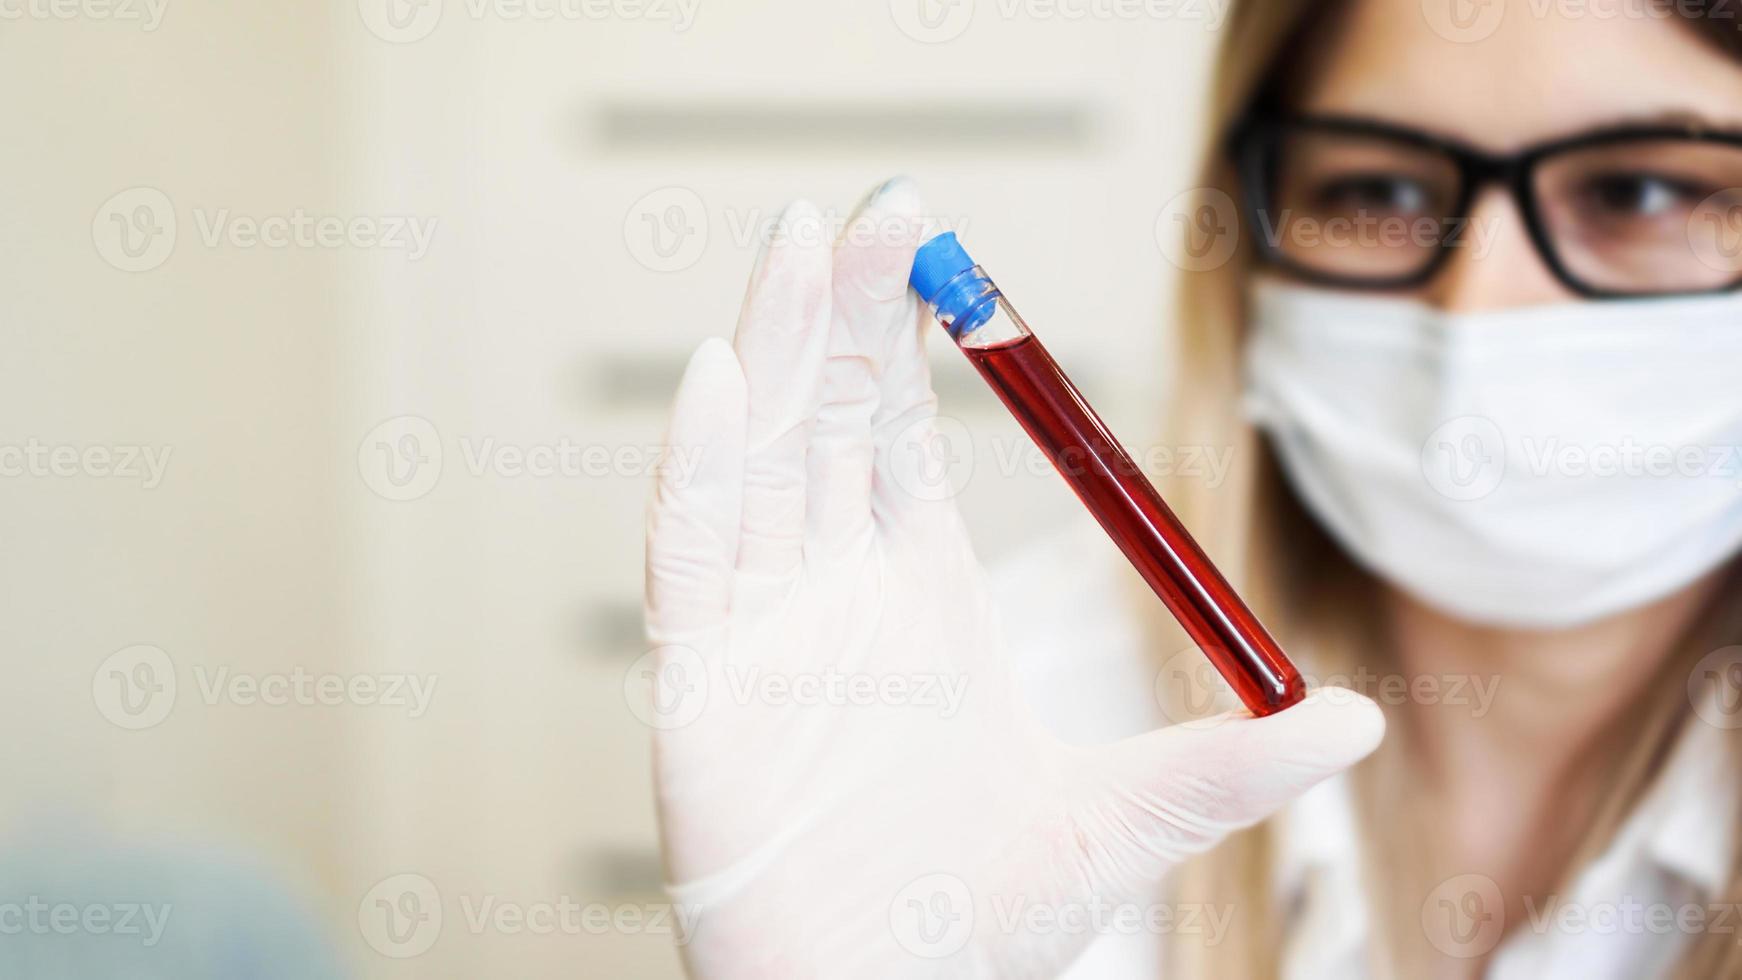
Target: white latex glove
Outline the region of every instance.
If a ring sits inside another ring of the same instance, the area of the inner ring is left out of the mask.
[[[676,397],[669,444],[701,458],[686,484],[670,473],[657,487],[647,530],[647,626],[656,654],[656,778],[666,869],[674,902],[698,907],[699,923],[684,952],[691,973],[706,978],[1038,977],[1055,975],[1095,936],[1046,926],[1032,909],[1070,913],[1119,902],[1147,909],[1154,881],[1179,860],[1268,815],[1309,787],[1370,753],[1384,732],[1379,708],[1353,693],[1319,694],[1276,715],[1173,727],[1100,748],[1067,747],[1038,726],[1014,690],[998,614],[954,504],[911,491],[935,407],[920,331],[938,329],[906,284],[924,210],[908,181],[881,187],[834,246],[810,203],[792,204],[753,274],[732,345],[709,339],[692,357]],[[944,684],[961,693],[954,711],[943,697]]]

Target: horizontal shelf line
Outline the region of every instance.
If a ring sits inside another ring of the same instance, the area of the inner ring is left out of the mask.
[[[883,148],[972,148],[1003,147],[1058,150],[1087,149],[1094,142],[1094,113],[1087,104],[1072,102],[891,103],[887,102],[722,102],[604,101],[590,111],[590,130],[606,149],[677,149],[708,147],[837,149],[845,146]]]

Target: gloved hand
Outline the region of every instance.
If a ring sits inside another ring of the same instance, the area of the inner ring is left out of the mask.
[[[647,615],[659,703],[676,712],[655,735],[656,779],[666,870],[674,902],[699,905],[699,924],[684,951],[691,973],[706,978],[1052,977],[1095,936],[1049,927],[1031,911],[1082,912],[1098,903],[1150,903],[1153,881],[1182,859],[1263,818],[1305,789],[1370,753],[1384,731],[1378,707],[1353,693],[1318,694],[1272,717],[1175,726],[1100,748],[1067,747],[1037,725],[1014,690],[998,613],[953,502],[914,490],[907,466],[920,458],[935,407],[920,331],[936,328],[906,283],[925,212],[910,182],[896,180],[871,196],[834,246],[811,204],[793,203],[754,271],[732,345],[709,339],[691,358],[676,398],[669,445],[701,457],[686,483],[670,472],[656,488],[647,530]]]

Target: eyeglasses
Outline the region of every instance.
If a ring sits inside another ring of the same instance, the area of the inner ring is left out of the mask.
[[[1508,189],[1545,264],[1568,289],[1590,298],[1718,292],[1742,288],[1742,135],[1671,126],[1614,128],[1538,145],[1510,155],[1493,155],[1420,131],[1373,121],[1340,117],[1259,115],[1248,119],[1235,133],[1233,152],[1243,188],[1245,217],[1263,258],[1310,280],[1352,288],[1389,289],[1418,285],[1431,277],[1458,247],[1483,249],[1494,231],[1471,222],[1470,207],[1479,189],[1496,182]]]

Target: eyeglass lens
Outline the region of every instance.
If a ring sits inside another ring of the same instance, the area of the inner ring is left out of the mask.
[[[1537,221],[1566,274],[1591,289],[1622,293],[1685,292],[1723,288],[1742,280],[1742,146],[1692,140],[1652,138],[1600,143],[1558,151],[1540,160],[1530,176]],[[1287,131],[1274,143],[1266,170],[1270,177],[1255,229],[1279,254],[1297,266],[1328,277],[1368,282],[1403,279],[1422,273],[1439,255],[1443,241],[1472,248],[1492,240],[1492,229],[1470,227],[1458,210],[1468,206],[1461,168],[1449,151],[1383,135],[1306,128]],[[1509,220],[1498,214],[1476,220]]]

